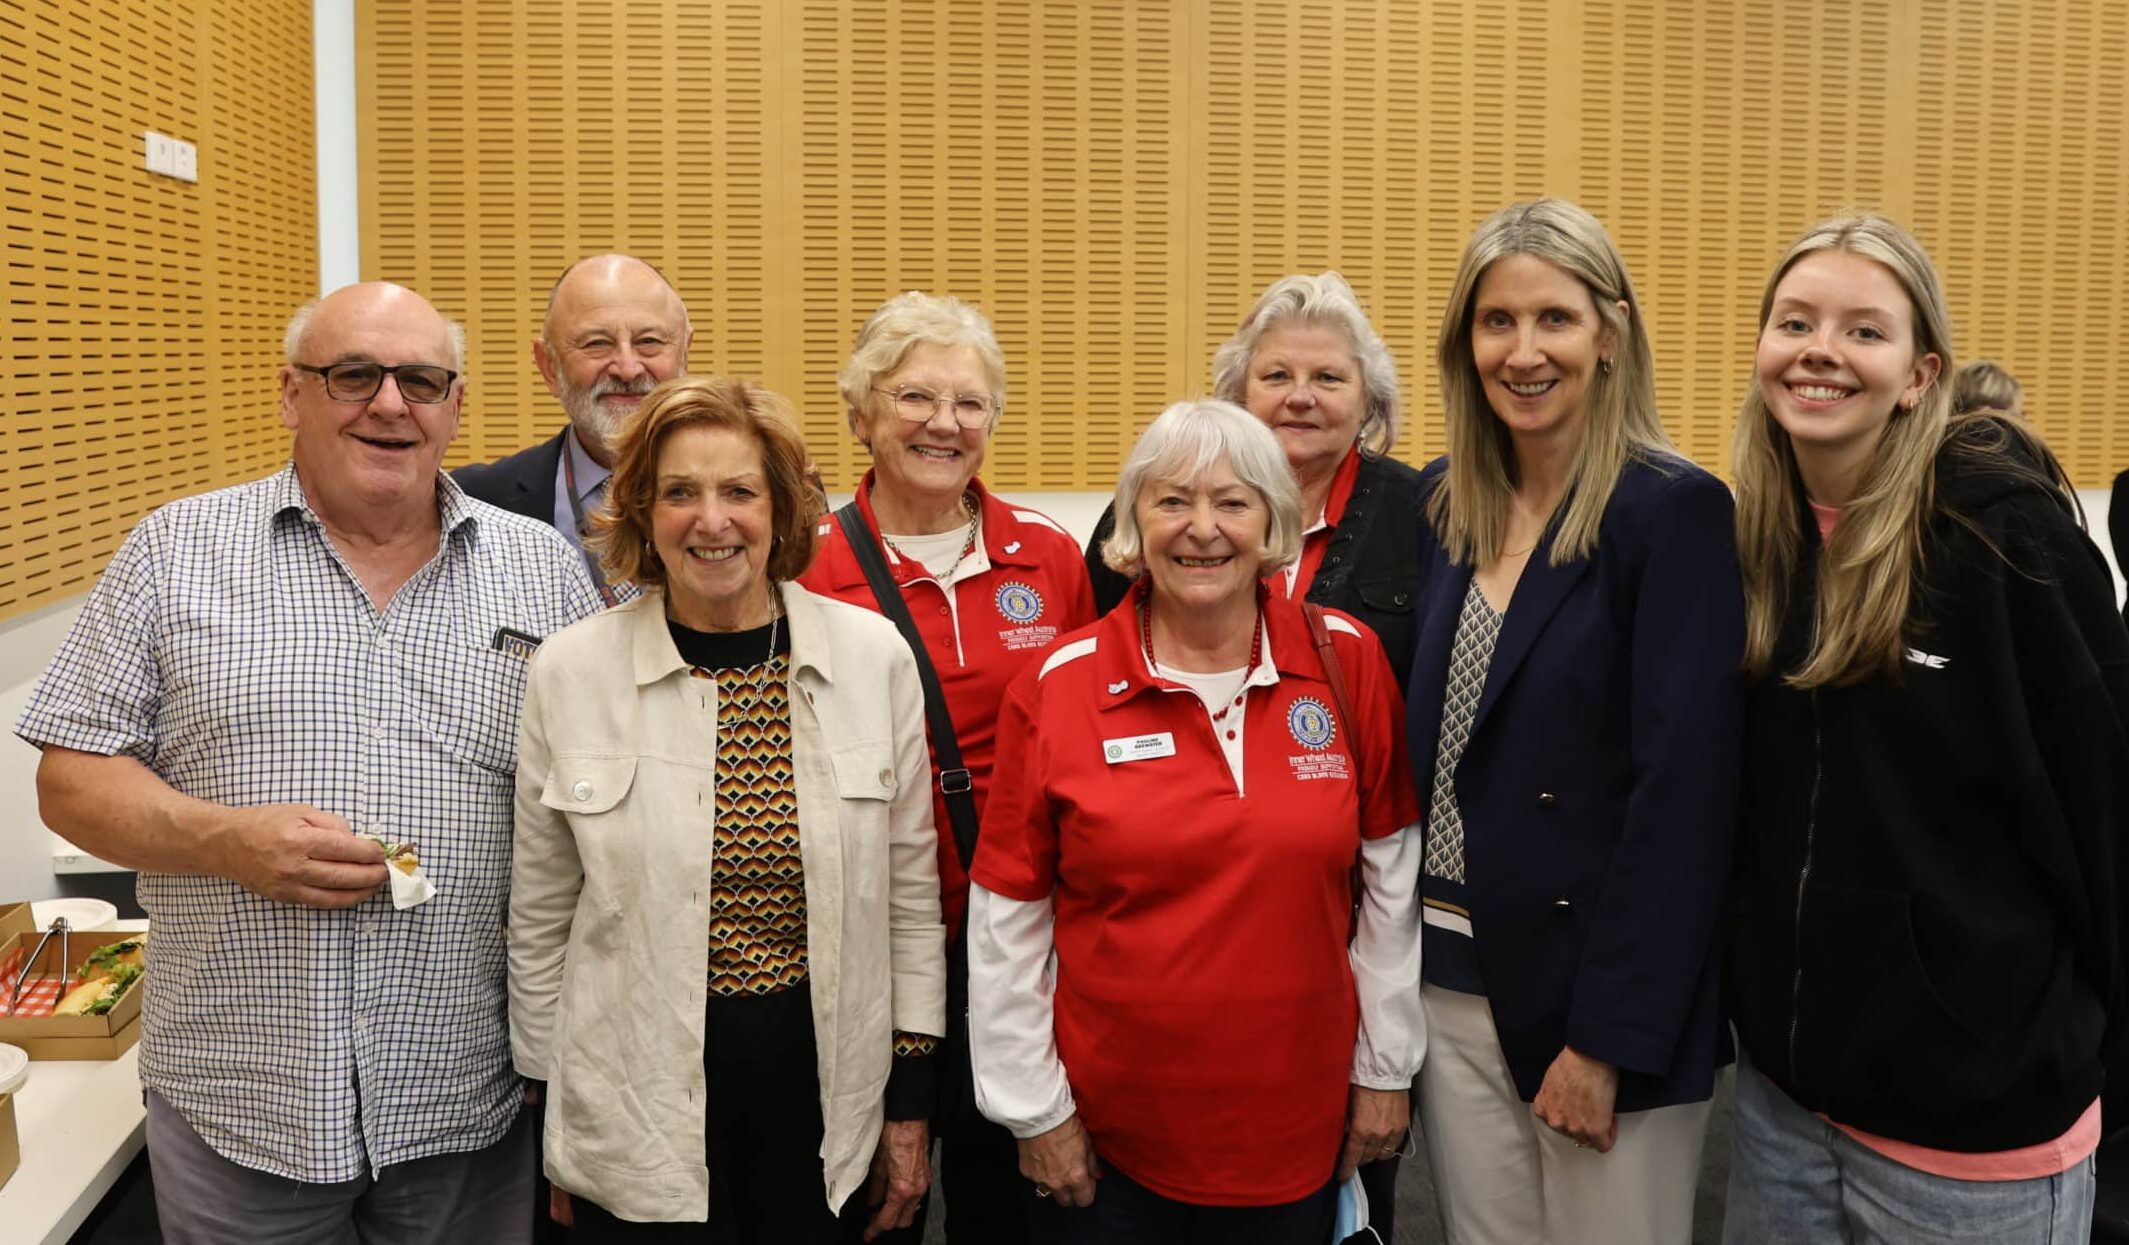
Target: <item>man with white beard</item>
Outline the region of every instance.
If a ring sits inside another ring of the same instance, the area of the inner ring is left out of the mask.
[[[589,516],[602,499],[611,466],[614,435],[639,400],[657,384],[685,372],[692,331],[686,308],[676,290],[654,266],[628,255],[604,254],[582,259],[565,270],[552,287],[540,336],[533,343],[533,357],[545,382],[568,416],[568,424],[554,437],[497,462],[460,468],[453,477],[468,494],[502,508],[550,523],[581,550]],[[634,593],[627,584],[608,589],[593,557],[586,555],[586,565],[610,605]]]

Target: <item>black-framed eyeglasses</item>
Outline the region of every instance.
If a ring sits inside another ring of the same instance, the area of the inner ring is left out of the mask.
[[[920,386],[904,385],[891,387],[875,387],[875,391],[891,398],[898,417],[913,422],[929,422],[942,405],[948,407],[959,425],[971,429],[984,427],[996,411],[994,400],[987,394],[936,394]]]
[[[408,402],[418,404],[436,404],[447,400],[458,373],[442,366],[417,363],[388,365],[364,361],[351,361],[322,366],[293,363],[297,370],[318,375],[324,379],[327,396],[337,401],[354,402],[371,400],[379,390],[386,375],[392,376],[402,397]]]

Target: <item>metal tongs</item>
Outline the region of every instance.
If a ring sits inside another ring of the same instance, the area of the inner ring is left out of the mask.
[[[8,1014],[12,1015],[19,1006],[21,996],[39,959],[55,934],[60,938],[60,975],[63,987],[67,968],[72,963],[70,945],[71,927],[67,917],[61,916],[55,918],[28,956],[13,986],[9,999]]]

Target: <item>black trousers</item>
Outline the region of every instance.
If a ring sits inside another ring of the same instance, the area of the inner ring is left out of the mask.
[[[1091,1207],[1065,1208],[1046,1200],[1039,1203],[1034,1222],[1036,1240],[1043,1245],[1319,1245],[1327,1240],[1334,1222],[1336,1185],[1328,1182],[1315,1193],[1291,1203],[1257,1207],[1204,1206],[1170,1199],[1148,1189],[1106,1164]]]
[[[574,1199],[575,1241],[582,1245],[662,1245],[687,1241],[693,1245],[838,1245],[859,1239],[864,1221],[864,1194],[861,1188],[837,1214],[826,1207],[820,1150],[823,1135],[809,986],[803,985],[771,995],[709,999],[704,1059],[707,1093],[705,1145],[710,1179],[708,1222],[639,1223],[622,1220],[585,1198]]]

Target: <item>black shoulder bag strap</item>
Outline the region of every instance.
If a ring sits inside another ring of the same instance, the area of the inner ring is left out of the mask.
[[[936,671],[897,584],[891,576],[878,543],[853,501],[835,512],[836,519],[875,596],[880,612],[895,624],[914,656],[923,689],[927,722],[933,750],[939,764],[938,787],[943,794],[958,855],[965,872],[972,868],[978,830],[971,775],[964,765],[952,721]]]

